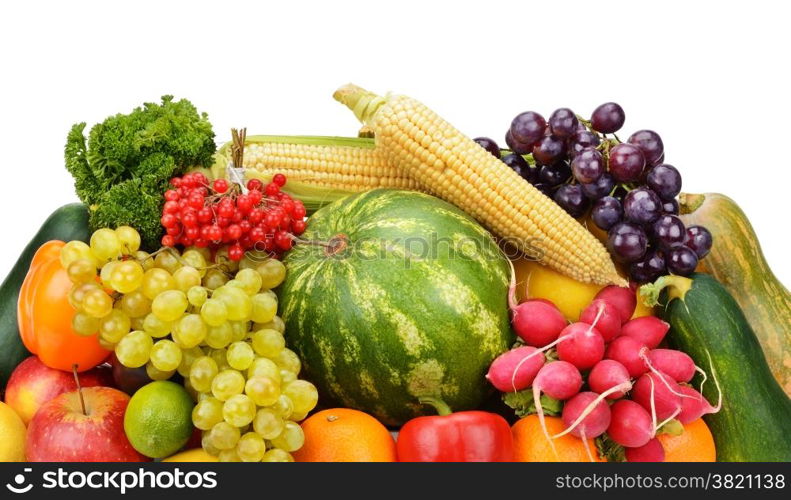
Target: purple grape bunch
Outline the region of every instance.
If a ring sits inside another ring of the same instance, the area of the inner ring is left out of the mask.
[[[653,281],[660,276],[669,273],[686,276],[694,272],[699,260],[707,255],[712,245],[712,235],[706,228],[696,225],[687,227],[679,217],[679,205],[676,199],[681,190],[682,180],[678,169],[665,162],[664,143],[657,132],[644,129],[633,133],[623,143],[616,134],[625,122],[624,109],[616,103],[608,102],[597,107],[587,121],[568,108],[558,108],[547,118],[533,111],[522,112],[513,119],[505,137],[508,150],[502,150],[492,138],[476,137],[476,142],[507,165],[575,218],[589,217],[593,224],[607,233],[607,247],[613,257],[627,269],[631,280],[641,283]]]

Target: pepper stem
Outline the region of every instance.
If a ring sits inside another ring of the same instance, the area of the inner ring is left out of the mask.
[[[452,410],[445,402],[438,398],[430,397],[420,397],[418,401],[422,404],[427,404],[433,407],[437,412],[439,416],[446,416],[452,414]]]

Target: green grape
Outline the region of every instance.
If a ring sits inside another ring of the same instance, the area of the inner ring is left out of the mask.
[[[154,343],[150,353],[150,361],[158,370],[165,371],[174,371],[179,367],[183,356],[182,351],[172,340],[163,339]]]
[[[229,323],[232,329],[232,338],[234,342],[243,340],[247,338],[249,331],[249,323],[246,321],[230,321]]]
[[[234,279],[229,280],[226,284],[226,286],[231,287],[237,288],[245,292],[244,287],[244,286],[242,282],[234,278]]]
[[[173,339],[181,348],[190,348],[198,345],[203,342],[207,334],[207,327],[198,314],[185,314],[175,325],[172,332]]]
[[[228,246],[223,246],[216,251],[214,259],[214,262],[226,271],[230,273],[234,273],[238,271],[239,267],[238,261],[231,260],[228,255]]]
[[[303,380],[296,380],[286,385],[283,390],[283,394],[289,397],[293,404],[293,412],[296,414],[306,414],[314,409],[318,401],[318,393],[316,387],[310,382]]]
[[[136,330],[129,333],[122,338],[115,347],[115,354],[119,361],[125,366],[131,368],[141,367],[148,361],[153,342],[150,336],[143,331]]]
[[[261,461],[264,462],[294,462],[293,456],[289,453],[283,450],[276,448],[272,448],[265,453]]]
[[[218,326],[226,322],[228,315],[228,311],[224,302],[218,299],[211,298],[205,301],[201,307],[200,314],[202,319],[210,326]]]
[[[201,445],[202,449],[208,454],[213,456],[218,457],[222,450],[217,449],[211,442],[211,432],[207,431],[202,432]]]
[[[200,392],[210,392],[212,383],[218,374],[218,367],[216,362],[210,356],[200,356],[192,362],[189,372],[189,380],[194,389]]]
[[[210,262],[212,257],[211,253],[211,249],[208,247],[202,247],[202,248],[194,246],[190,246],[185,248],[185,252],[190,251],[194,251],[200,253],[203,257],[206,263]]]
[[[156,381],[167,380],[171,378],[174,374],[176,370],[164,371],[158,369],[150,360],[146,363],[145,370],[146,368],[146,373],[150,379]]]
[[[254,330],[266,329],[270,329],[275,330],[283,334],[285,333],[285,325],[284,321],[280,317],[276,315],[272,320],[266,323],[254,323]]]
[[[198,284],[200,284],[200,280],[206,273],[207,260],[202,253],[194,249],[186,249],[181,257],[184,264],[183,265],[191,267],[198,271]]]
[[[133,260],[127,260],[120,263],[114,267],[110,276],[110,285],[117,291],[125,294],[133,291],[140,287],[143,281],[144,272],[142,266],[137,262]]]
[[[99,330],[100,324],[100,319],[94,317],[82,312],[77,312],[73,317],[71,322],[72,330],[78,335],[86,337],[96,334]]]
[[[211,390],[213,395],[221,401],[225,401],[235,395],[239,395],[243,392],[245,385],[245,379],[241,373],[232,369],[226,369],[219,372],[214,378],[211,384]]]
[[[251,319],[257,323],[265,323],[270,321],[276,316],[278,304],[276,299],[273,299],[271,294],[266,293],[255,294],[251,299],[252,305]]]
[[[94,269],[98,267],[96,258],[93,254],[90,247],[84,242],[77,240],[67,242],[61,249],[59,256],[61,266],[67,270],[71,263],[79,259],[86,259],[94,264]]]
[[[108,342],[103,339],[99,336],[98,343],[103,349],[110,351],[114,351],[116,344],[114,343]]]
[[[209,430],[215,425],[223,420],[223,403],[214,397],[208,396],[198,402],[192,412],[192,422],[195,427],[202,430]]]
[[[144,325],[144,321],[145,317],[138,317],[136,318],[130,318],[130,330],[145,330]]]
[[[101,283],[107,288],[111,287],[111,278],[113,273],[116,268],[122,261],[114,260],[106,263],[101,269],[99,274]]]
[[[245,393],[259,406],[270,406],[276,403],[280,395],[280,384],[274,379],[263,376],[255,376],[247,380],[245,387]]]
[[[164,321],[174,321],[182,317],[188,306],[188,302],[185,293],[179,290],[168,290],[158,295],[153,301],[151,305],[151,311],[160,319]]]
[[[271,379],[279,385],[281,380],[279,367],[270,359],[261,357],[257,357],[247,371],[247,378],[251,379],[254,377],[267,377]]]
[[[240,288],[225,285],[214,291],[213,298],[221,300],[225,303],[228,313],[228,319],[234,321],[249,321],[252,311],[252,302],[249,296]]]
[[[211,428],[209,438],[211,443],[216,449],[221,450],[231,449],[235,447],[240,437],[240,432],[238,428],[224,421],[216,424]]]
[[[166,291],[176,289],[176,284],[174,279],[168,271],[160,268],[153,267],[144,273],[143,280],[141,287],[141,292],[150,300],[154,300],[157,296]]]
[[[255,358],[255,354],[251,346],[247,342],[237,341],[228,346],[226,354],[228,364],[233,368],[241,371],[249,368]]]
[[[279,352],[275,358],[272,358],[278,365],[282,369],[290,371],[297,375],[299,374],[301,367],[301,363],[299,357],[292,350],[285,348]]]
[[[216,349],[212,349],[209,355],[216,363],[220,371],[231,368],[227,361],[226,348],[218,348]]]
[[[251,423],[256,415],[256,405],[247,395],[241,394],[236,394],[231,396],[224,402],[223,409],[223,417],[225,421],[236,427],[242,427]]]
[[[281,380],[281,384],[284,386],[296,380],[297,380],[297,374],[288,370],[282,369],[280,371]]]
[[[280,261],[276,259],[269,259],[259,265],[256,269],[262,278],[262,287],[266,289],[271,289],[275,288],[281,284],[285,278],[286,272],[284,264]]]
[[[236,450],[239,457],[243,462],[260,462],[266,453],[266,445],[263,439],[259,435],[254,432],[248,432],[242,436],[237,444]]]
[[[180,262],[178,252],[174,249],[170,248],[157,254],[154,261],[155,267],[163,269],[172,274],[182,265]]]
[[[104,290],[98,289],[94,289],[89,291],[84,295],[82,303],[82,310],[87,314],[95,318],[101,318],[109,314],[113,309],[113,300]]]
[[[281,394],[275,404],[271,405],[270,409],[276,413],[281,419],[289,419],[293,411],[293,404],[289,397],[283,394]]]
[[[183,266],[175,271],[173,275],[177,288],[186,293],[192,286],[201,286],[201,277],[199,271],[193,267],[189,266]]]
[[[160,338],[167,336],[171,331],[173,326],[173,322],[162,321],[153,313],[149,313],[144,317],[143,324],[143,328],[151,337]]]
[[[229,278],[222,270],[218,269],[209,269],[203,279],[203,285],[210,290],[214,290],[224,285],[228,282]]]
[[[132,292],[123,296],[120,301],[122,310],[130,316],[130,318],[136,318],[143,317],[152,311],[152,302],[143,295],[138,289]]]
[[[218,459],[220,462],[229,463],[241,462],[242,461],[237,453],[237,448],[230,448],[232,449],[223,450],[219,452]]]
[[[101,338],[110,343],[117,343],[131,330],[131,321],[129,317],[123,310],[117,309],[113,309],[110,314],[102,318],[99,327],[99,333]]]
[[[191,286],[187,291],[187,297],[188,301],[192,306],[199,307],[203,306],[208,299],[208,291],[206,287],[200,286]]]
[[[141,265],[146,272],[154,267],[154,258],[150,256],[149,252],[139,250],[134,253],[134,257]]]
[[[86,283],[78,285],[74,285],[71,290],[68,297],[69,303],[75,310],[84,312],[82,305],[85,296],[89,291],[96,290],[101,290],[101,287],[95,283]]]
[[[122,250],[122,245],[120,240],[114,230],[107,228],[102,228],[94,232],[90,239],[90,248],[93,253],[100,261],[104,262],[115,259],[121,256]]]
[[[281,333],[272,329],[261,329],[251,335],[252,347],[258,355],[270,358],[275,359],[285,347],[285,339]]]
[[[73,284],[90,283],[94,282],[97,274],[94,261],[83,258],[78,258],[70,263],[67,269],[67,273],[70,280]]]
[[[260,408],[257,412],[253,422],[253,427],[256,433],[265,439],[270,440],[280,435],[284,428],[285,422],[275,411],[269,408]]]
[[[200,347],[194,347],[190,349],[183,350],[181,360],[177,369],[178,373],[183,377],[188,378],[189,376],[191,367],[194,361],[205,355]]]
[[[232,341],[232,327],[227,323],[223,323],[218,326],[208,326],[206,336],[204,340],[205,344],[214,349],[221,349],[227,347]]]
[[[304,443],[304,434],[299,424],[291,421],[286,421],[284,427],[283,432],[277,437],[272,439],[271,442],[273,446],[288,452],[292,452],[301,448]]]
[[[256,270],[247,268],[249,269],[242,269],[236,274],[235,279],[240,282],[244,291],[251,296],[257,294],[261,288],[262,279],[260,275]]]
[[[121,243],[122,249],[122,253],[125,255],[132,255],[139,250],[141,238],[137,230],[129,226],[121,226],[115,229],[116,235]]]

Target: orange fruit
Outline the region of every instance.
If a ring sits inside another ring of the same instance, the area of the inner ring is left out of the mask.
[[[296,462],[397,462],[395,441],[385,426],[373,417],[363,412],[345,408],[339,408],[319,411],[301,423],[305,438],[305,442],[302,448],[292,454]]]
[[[674,436],[669,434],[661,434],[657,436],[665,451],[665,462],[716,462],[716,451],[713,437],[708,427],[703,420],[700,418],[684,426],[684,432],[678,436]]]
[[[553,440],[557,456],[553,451],[551,446],[541,427],[538,415],[530,415],[519,420],[512,428],[514,440],[515,461],[520,462],[589,462],[590,459],[582,440],[569,434]],[[561,432],[566,428],[560,417],[544,417],[549,435],[553,435]],[[588,439],[588,445],[591,453],[597,463],[606,461],[598,457],[596,447],[593,439]]]

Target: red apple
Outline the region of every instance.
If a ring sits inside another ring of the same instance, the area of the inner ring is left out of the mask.
[[[67,392],[44,404],[35,415],[29,424],[26,442],[26,456],[30,462],[137,462],[150,460],[133,449],[124,432],[124,416],[130,397],[119,390],[106,387],[90,387],[77,391]],[[84,412],[80,394],[84,403]]]
[[[26,425],[30,422],[37,410],[45,403],[66,392],[74,391],[77,387],[73,373],[54,369],[46,366],[35,356],[30,356],[17,366],[9,378],[6,389],[5,402],[14,409]],[[84,387],[101,386],[114,386],[110,366],[100,366],[79,374],[80,385]]]

